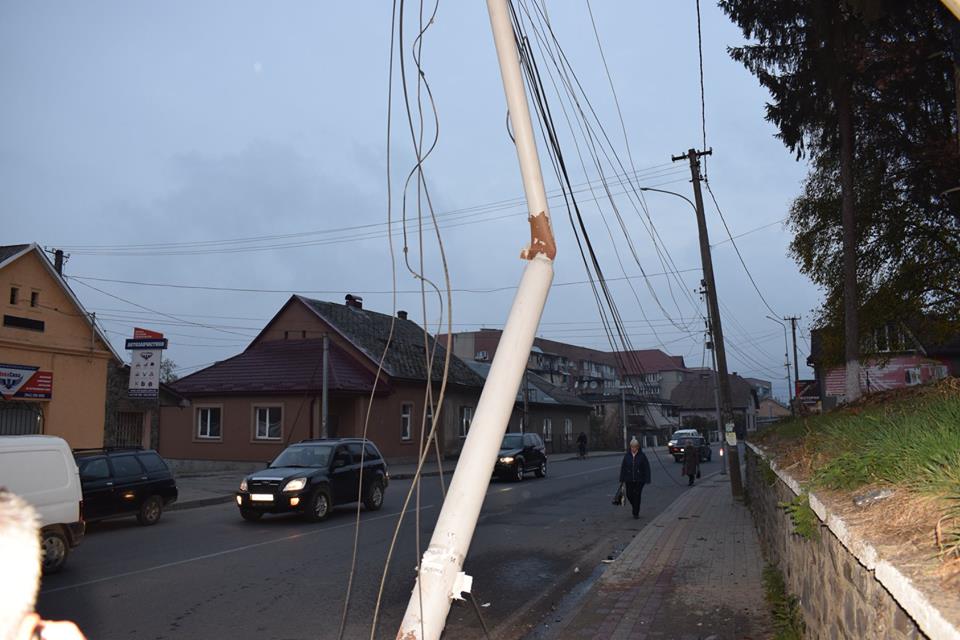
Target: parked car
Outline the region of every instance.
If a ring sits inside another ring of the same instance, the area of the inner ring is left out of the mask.
[[[670,452],[674,457],[676,462],[681,462],[690,451],[696,452],[699,457],[700,463],[712,460],[712,450],[706,440],[701,436],[687,436],[679,438],[674,446],[670,447]]]
[[[0,436],[0,487],[16,494],[33,506],[41,522],[42,564],[44,573],[54,573],[62,569],[71,550],[79,544],[85,532],[83,499],[78,469],[67,442],[60,437],[38,435],[34,436]]]
[[[547,461],[544,442],[537,433],[508,433],[503,437],[494,472],[499,478],[519,481],[523,480],[525,474],[532,471],[539,478],[545,477],[547,472]]]
[[[249,521],[259,520],[265,513],[279,513],[298,512],[309,521],[319,521],[327,518],[334,506],[362,501],[368,510],[378,510],[382,507],[389,478],[386,464],[378,448],[369,440],[343,438],[307,440],[289,446],[263,470],[251,474],[244,478],[236,494],[236,501],[242,518]],[[363,495],[359,497],[358,492],[361,471],[363,475]],[[361,470],[361,454],[363,458],[363,465]]]
[[[135,447],[127,448],[79,449],[74,452],[79,468],[84,500],[85,518],[90,522],[109,518],[135,515],[142,526],[155,525],[161,518],[164,508],[178,499],[178,491],[173,474],[165,461],[156,451]]]

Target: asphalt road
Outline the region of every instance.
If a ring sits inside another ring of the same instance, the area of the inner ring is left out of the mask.
[[[355,530],[355,509],[340,506],[325,523],[308,524],[293,516],[269,516],[257,523],[242,522],[233,503],[166,513],[158,526],[143,528],[133,518],[94,524],[62,573],[44,579],[37,609],[47,619],[71,619],[93,640],[128,638],[161,639],[336,638],[347,587]],[[609,505],[617,484],[618,458],[608,457],[553,462],[546,479],[530,477],[519,483],[492,482],[464,571],[474,577],[474,592],[486,625],[500,638],[520,637],[551,611],[564,593],[585,582],[604,557],[617,554],[644,524],[687,489],[679,468],[664,452],[660,454],[661,465],[649,451],[654,481],[644,490],[640,521],[632,520],[629,509]],[[381,512],[361,512],[358,559],[345,638],[368,638],[387,551],[410,480],[391,483]],[[414,511],[406,514],[386,581],[376,638],[394,638],[412,588],[417,556]],[[459,601],[451,609],[445,638],[483,638],[475,607]],[[421,496],[421,545],[425,546],[443,500],[438,477],[424,479]],[[705,474],[719,469],[716,458],[702,467]]]

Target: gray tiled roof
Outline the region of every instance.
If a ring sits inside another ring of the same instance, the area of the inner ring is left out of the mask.
[[[548,380],[536,374],[527,372],[528,400],[531,404],[538,404],[561,405],[585,408],[589,408],[592,406],[573,394],[568,392],[561,388],[551,384]],[[489,373],[491,363],[470,361],[465,364],[485,380]],[[523,402],[522,387],[517,392],[517,402]]]
[[[709,373],[692,377],[678,384],[671,393],[671,403],[682,409],[695,410],[716,408],[716,398],[714,392],[714,376]],[[744,409],[750,406],[755,406],[753,388],[747,381],[736,375],[730,375],[729,380],[731,388],[732,404],[734,409]]]
[[[29,247],[29,244],[19,244],[15,245],[10,245],[0,246],[0,263],[4,262],[7,259]]]
[[[391,378],[422,381],[427,379],[424,334],[424,330],[414,322],[365,309],[297,296],[300,300],[374,362],[379,362],[386,345],[392,322],[394,322],[394,334],[384,364],[385,371]],[[483,379],[455,356],[451,355],[449,378],[449,384],[471,387],[483,387]],[[445,351],[441,343],[436,347],[431,375],[432,380],[440,381],[443,370]],[[433,347],[434,339],[428,336],[427,344]]]

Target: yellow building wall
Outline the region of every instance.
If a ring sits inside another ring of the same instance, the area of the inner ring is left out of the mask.
[[[31,252],[0,270],[0,309],[4,314],[39,320],[45,323],[43,332],[0,325],[0,363],[33,366],[53,373],[52,400],[26,400],[41,404],[44,414],[44,433],[65,438],[72,448],[103,446],[105,414],[107,365],[115,356],[94,332],[82,308],[78,307],[43,263],[43,258]],[[17,304],[10,303],[11,287],[19,288]],[[35,291],[37,295],[37,305],[31,305],[31,295]]]

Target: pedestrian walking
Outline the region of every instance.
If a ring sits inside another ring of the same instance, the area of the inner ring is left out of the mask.
[[[684,451],[684,455],[682,473],[688,477],[688,486],[693,486],[695,478],[699,474],[700,453],[698,443],[695,439],[687,439],[680,444]]]
[[[629,450],[625,454],[621,463],[620,480],[625,489],[626,496],[632,507],[632,514],[634,519],[638,519],[643,485],[650,482],[650,470],[649,461],[641,450],[639,441],[634,436],[629,444]]]

